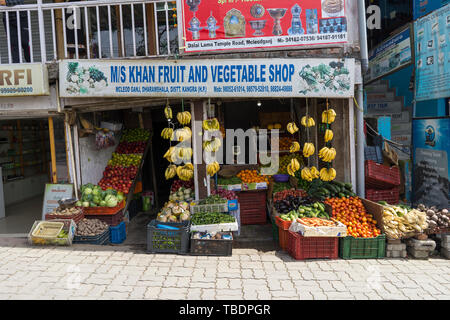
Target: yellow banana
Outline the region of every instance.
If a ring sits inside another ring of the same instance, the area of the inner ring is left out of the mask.
[[[323,111],[322,116],[322,123],[325,123],[330,124],[334,122],[336,117],[336,113],[334,109],[330,109]]]
[[[304,127],[308,127],[307,128],[315,126],[315,122],[313,118],[308,116],[309,117],[305,116],[301,118],[301,123]]]
[[[311,169],[309,170],[312,177],[312,178],[316,179],[319,178],[320,174],[316,167],[312,166],[314,167],[309,168]]]
[[[177,173],[176,170],[176,166],[174,165],[169,165],[166,170],[165,172],[165,176],[166,180],[170,179],[174,177],[175,177],[176,173]]]
[[[291,161],[291,167],[294,172],[298,171],[300,168],[300,164],[298,160],[294,158]]]
[[[170,106],[166,106],[164,110],[165,117],[169,120],[171,120],[173,116],[171,107]]]
[[[304,147],[303,148],[303,153],[304,157],[308,158],[308,157],[312,156],[315,152],[315,148],[313,144],[311,143],[305,143]]]
[[[324,137],[324,139],[326,143],[332,140],[334,136],[334,134],[332,130],[328,129],[326,129]]]
[[[185,112],[181,112],[177,114],[177,119],[180,124],[185,125],[189,124],[191,120],[191,116],[190,112],[186,111]]]
[[[290,153],[292,153],[300,151],[300,144],[298,142],[294,141],[293,143],[292,141],[292,144],[290,148]]]
[[[294,133],[298,132],[299,128],[296,126],[295,122],[290,122],[292,123],[288,123],[287,127],[287,131],[292,134],[296,134]]]

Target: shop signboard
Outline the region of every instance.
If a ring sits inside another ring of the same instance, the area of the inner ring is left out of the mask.
[[[416,100],[420,101],[450,97],[450,61],[448,57],[450,56],[450,3],[444,7],[420,19],[415,22],[415,39],[416,81]]]
[[[410,26],[404,30],[383,42],[382,44],[372,50],[369,55],[369,69],[367,73],[364,77],[366,83],[370,82],[391,73],[412,63],[411,36]]]
[[[447,208],[450,206],[450,202],[449,167],[450,137],[450,118],[434,118],[432,119],[414,119],[412,124],[413,128],[413,159],[414,163],[413,174],[413,200],[414,204],[418,204],[422,203],[428,206],[437,206]]]
[[[219,0],[215,1],[199,0],[185,0],[182,5],[182,23],[185,42],[184,51],[189,52],[216,51],[243,49],[285,47],[347,43],[348,31],[346,13],[346,0],[279,0],[275,2],[271,0],[246,1],[242,0]]]
[[[50,95],[46,96],[37,96],[32,98],[24,96],[20,96],[8,97],[0,98],[0,117],[12,116],[19,115],[24,115],[28,116],[40,114],[47,115],[49,111],[54,111],[56,112],[58,108],[57,105],[56,86],[52,85],[49,89]]]
[[[64,60],[59,64],[60,97],[192,97],[196,98],[219,97],[253,97],[257,98],[270,97],[308,97],[349,98],[354,96],[355,72],[355,59],[216,59],[211,60],[167,60],[105,61]]]
[[[39,64],[16,64],[0,65],[0,98],[14,96],[30,96],[49,95],[48,71],[46,65],[38,63]]]
[[[73,197],[73,184],[46,184],[45,188],[44,199],[42,214],[42,220],[45,220],[45,215],[51,212],[59,206],[58,201],[65,198],[69,199]]]
[[[450,3],[450,0],[414,0],[413,6],[414,5],[413,11],[414,15],[414,20],[415,20],[435,10],[440,8],[449,3]]]

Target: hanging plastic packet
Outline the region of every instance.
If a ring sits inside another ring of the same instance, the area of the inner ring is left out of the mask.
[[[111,131],[106,132],[102,130],[97,130],[96,135],[95,143],[97,150],[104,149],[111,147],[115,145],[114,133],[115,132]]]

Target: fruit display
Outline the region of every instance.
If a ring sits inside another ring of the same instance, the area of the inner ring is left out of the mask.
[[[169,200],[177,201],[188,201],[194,198],[194,190],[191,188],[180,187],[177,191],[171,192],[169,196]]]
[[[316,202],[311,204],[305,205],[299,205],[296,209],[292,210],[285,214],[281,214],[279,217],[283,220],[292,222],[298,219],[309,218],[316,218],[331,219],[326,211],[323,203]]]
[[[218,177],[217,185],[234,185],[241,184],[242,182],[242,181],[239,177],[233,176],[235,177],[226,178],[222,177]]]
[[[203,149],[207,152],[217,152],[221,146],[222,144],[222,143],[220,139],[221,138],[215,137],[211,140],[205,141],[203,143]]]
[[[294,141],[292,138],[288,137],[281,137],[279,138],[278,147],[280,151],[285,151],[289,150],[290,151],[291,146]]]
[[[123,193],[117,191],[112,189],[102,190],[102,188],[89,183],[82,186],[81,189],[81,198],[76,204],[76,206],[89,207],[115,207],[121,203],[124,199]]]
[[[303,116],[301,120],[302,127],[303,126],[307,128],[315,126],[315,120],[311,117],[307,116]]]
[[[341,198],[328,198],[323,202],[331,206],[332,210],[332,218],[342,223],[347,226],[347,234],[356,238],[360,237],[365,238],[369,238],[376,237],[382,233],[376,226],[377,222],[372,215],[367,212],[361,200],[357,197],[343,197]]]
[[[213,119],[208,119],[203,121],[202,124],[203,130],[208,131],[215,131],[220,130],[220,125],[218,120],[216,119],[218,118],[211,118]]]
[[[136,129],[125,129],[123,133],[120,142],[136,142],[145,141],[149,140],[150,136],[150,132],[144,129],[138,128],[134,128]]]
[[[177,118],[178,122],[182,125],[186,125],[190,123],[191,121],[192,116],[191,116],[190,112],[186,111],[182,112],[177,113]]]
[[[164,128],[161,133],[161,136],[163,139],[174,140],[174,130],[171,128]]]
[[[309,217],[306,217],[302,218],[298,218],[297,221],[298,222],[306,226],[311,227],[333,227],[337,225],[334,221],[328,220],[325,218]]]
[[[317,178],[310,186],[308,193],[310,196],[320,200],[324,200],[327,198],[332,198],[353,197],[357,195],[353,191],[353,186],[349,183],[344,183],[336,181],[329,182],[325,182]]]
[[[218,162],[216,161],[213,162],[207,165],[206,169],[207,173],[209,176],[213,176],[220,170],[220,166]]]
[[[115,151],[115,153],[120,154],[140,154],[144,153],[146,146],[147,142],[145,141],[138,141],[132,142],[122,141],[124,142],[120,142]]]
[[[236,220],[234,216],[224,213],[198,213],[193,215],[192,214],[191,223],[193,225],[206,225],[213,224],[232,223],[236,222]]]
[[[270,181],[269,176],[264,176],[259,174],[257,170],[241,170],[237,175],[238,179],[239,177],[243,183],[261,183],[266,182],[268,185]]]
[[[300,164],[298,160],[294,158],[293,158],[289,164],[288,163],[287,170],[288,174],[292,176],[295,176],[295,172],[299,170],[300,168]]]
[[[290,196],[294,197],[295,198],[306,198],[308,197],[307,193],[303,190],[295,189],[288,189],[290,190],[285,190],[277,192],[274,192],[273,199],[273,201],[283,200]]]
[[[314,155],[315,151],[315,149],[314,144],[310,143],[305,143],[303,149],[303,155],[305,158],[309,158],[310,156]]]
[[[300,205],[308,205],[314,202],[313,201],[312,199],[308,197],[301,197],[292,195],[288,195],[288,196],[281,200],[274,200],[274,207],[277,211],[278,213],[282,214],[286,214],[292,211],[294,211],[298,209]]]
[[[112,188],[121,192],[125,194],[129,193],[133,183],[133,179],[119,176],[116,176],[112,177],[104,177],[99,181],[98,185],[104,190],[109,189],[107,188]]]
[[[428,207],[422,204],[419,204],[417,208],[419,210],[426,213],[427,217],[427,222],[429,226],[429,229],[432,230],[436,228],[449,228],[450,226],[450,214],[448,209],[444,209],[440,210],[435,207],[436,206]]]
[[[213,204],[224,204],[228,202],[228,200],[224,198],[223,198],[219,195],[211,195],[206,198],[199,201],[198,205]]]
[[[194,168],[192,164],[193,163],[188,163],[183,166],[178,166],[176,170],[177,175],[181,180],[188,181],[192,179],[194,175]]]
[[[280,157],[279,160],[279,169],[278,174],[288,174],[287,168],[290,163],[291,163],[292,159],[296,159],[299,162],[300,166],[303,165],[303,159],[301,155],[297,153],[295,154],[288,154]]]
[[[108,166],[119,166],[123,167],[134,166],[138,166],[140,163],[142,159],[142,155],[138,154],[120,154],[115,152],[112,154],[112,158],[108,161]]]
[[[336,150],[333,148],[323,147],[319,152],[319,157],[322,161],[327,162],[331,162],[335,159],[336,155]]]
[[[235,192],[230,190],[216,189],[218,190],[212,190],[211,194],[214,195],[218,195],[222,198],[229,200],[234,200],[238,199],[238,198]]]
[[[173,117],[173,113],[171,107],[167,105],[164,110],[164,114],[167,120],[171,120]]]
[[[383,218],[384,230],[388,238],[393,239],[397,239],[411,235],[424,232],[429,226],[427,222],[427,213],[416,209],[409,209],[406,207],[390,205],[384,205],[383,214]]]
[[[180,188],[191,189],[193,190],[194,188],[194,184],[193,180],[186,181],[178,180],[174,180],[171,186],[171,190],[170,188],[171,193],[177,192]]]
[[[330,109],[323,111],[322,116],[322,123],[329,124],[333,123],[334,122],[336,117],[336,113],[335,110],[331,109]]]
[[[172,146],[166,151],[166,152],[163,157],[164,158],[168,161],[172,163],[177,161],[177,157],[178,151],[177,153],[176,147]]]
[[[157,215],[156,220],[162,222],[171,222],[175,223],[178,222],[182,222],[190,219],[191,217],[189,204],[184,201],[180,202],[172,201],[168,201]]]
[[[176,176],[176,165],[171,165],[173,164],[169,165],[165,171],[165,176],[166,180],[168,180]]]
[[[292,123],[288,123],[287,127],[287,131],[292,134],[294,134],[299,131],[299,129],[295,123],[296,122],[290,122]]]
[[[76,231],[75,234],[77,236],[96,236],[100,234],[102,234],[109,229],[109,225],[103,221],[102,221],[98,219],[89,219],[83,218],[77,225]]]
[[[310,168],[306,167],[301,170],[301,178],[309,182],[313,181],[315,179],[319,178],[319,172],[317,168],[313,166],[313,167]]]
[[[122,179],[128,179],[133,180],[136,176],[138,172],[138,167],[133,165],[128,167],[122,166],[108,166],[106,167],[104,172],[103,173],[103,177],[122,177]]]

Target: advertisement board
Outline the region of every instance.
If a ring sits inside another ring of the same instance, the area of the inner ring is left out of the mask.
[[[185,0],[182,5],[183,19],[183,29],[185,41],[184,52],[194,52],[224,50],[258,48],[282,47],[342,43],[347,43],[347,24],[345,0],[280,0],[276,1],[268,0],[251,1],[235,0],[219,0],[215,1],[199,0]]]
[[[444,208],[448,208],[450,204],[449,166],[450,137],[450,118],[435,118],[433,119],[413,119],[413,147],[414,151],[413,156],[414,165],[413,170],[413,200],[414,204],[418,204],[422,203],[428,206],[438,206]]]
[[[367,73],[364,77],[365,82],[368,83],[394,71],[406,66],[412,63],[411,36],[411,31],[409,27],[398,34],[386,40],[380,45],[372,50],[369,55],[369,69]]]
[[[59,207],[58,201],[64,199],[69,199],[73,197],[73,184],[52,184],[48,183],[45,187],[44,198],[42,213],[42,220],[45,220],[45,215],[51,213],[55,209]]]
[[[63,60],[59,64],[60,97],[193,97],[197,98],[208,97],[325,97],[348,98],[354,96],[355,70],[355,59],[350,59],[216,59],[212,60],[167,60],[103,61]]]
[[[450,3],[450,0],[414,0],[413,6],[414,5],[413,11],[414,15],[414,20],[415,20],[449,3]]]
[[[0,97],[21,96],[28,96],[49,95],[48,71],[46,65],[38,63],[36,64],[16,64],[0,65]]]
[[[450,56],[450,3],[444,7],[415,22],[415,40],[416,84],[416,100],[420,101],[450,97],[450,61],[448,57]]]

